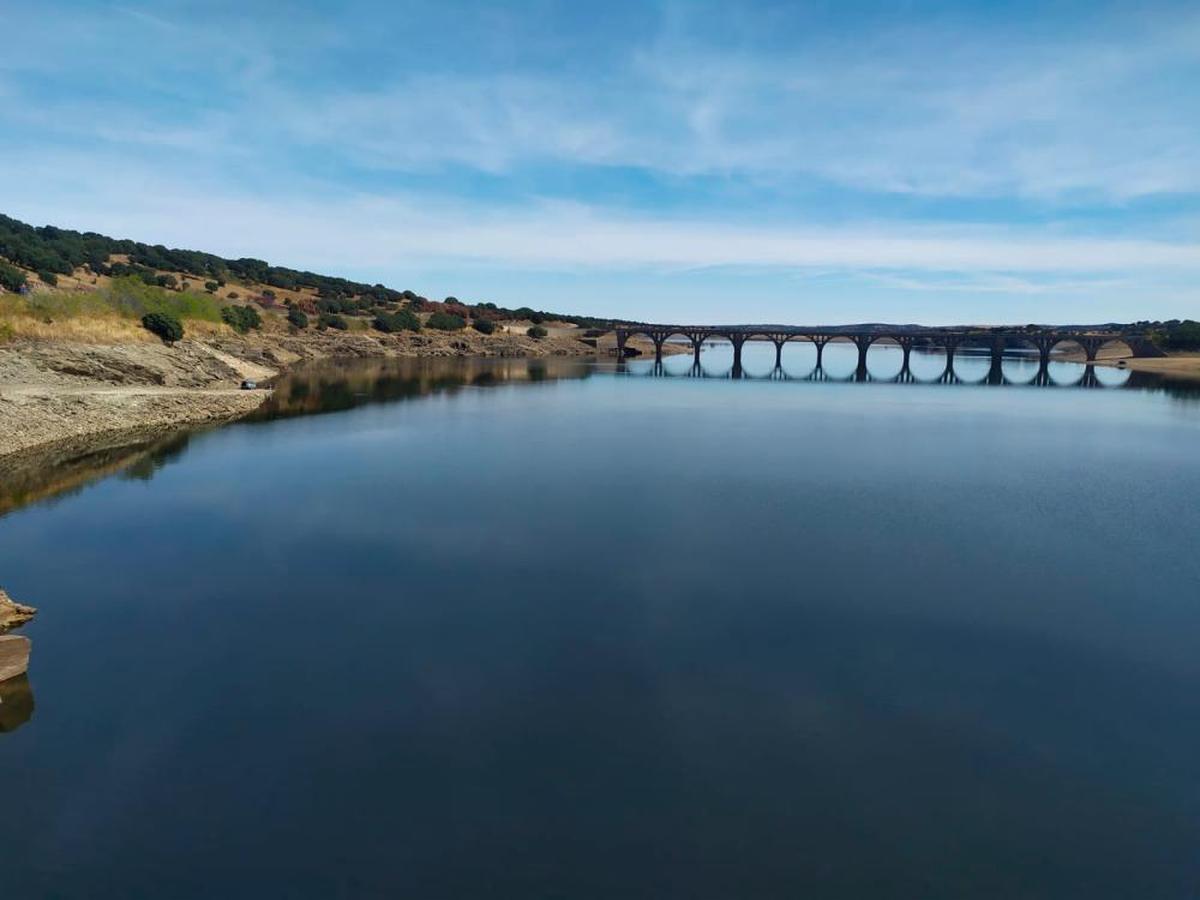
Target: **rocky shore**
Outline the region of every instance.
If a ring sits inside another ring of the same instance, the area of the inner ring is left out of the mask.
[[[29,621],[36,615],[36,609],[13,601],[4,590],[0,588],[0,633]]]
[[[188,338],[169,347],[154,339],[114,344],[21,340],[0,346],[0,479],[37,462],[37,457],[95,442],[150,439],[176,430],[237,419],[258,408],[268,395],[266,390],[241,390],[242,381],[251,380],[262,385],[296,362],[335,357],[498,357],[583,356],[599,352],[564,329],[539,340],[520,334],[483,335],[473,331],[386,335],[375,332],[291,332],[281,329],[239,337],[226,334]]]

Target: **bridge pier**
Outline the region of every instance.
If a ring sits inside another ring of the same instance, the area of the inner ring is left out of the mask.
[[[913,377],[910,369],[911,354],[915,341],[914,337],[903,335],[895,335],[890,336],[898,345],[902,351],[902,365],[901,370],[897,378],[898,381],[911,381]]]
[[[990,364],[988,373],[985,380],[987,384],[1003,385],[1004,381],[1002,364],[1004,351],[1007,345],[1007,341],[1003,335],[994,335],[990,349]]]
[[[1050,335],[1040,334],[1033,337],[1031,341],[1038,350],[1039,354],[1039,369],[1045,369],[1048,365],[1052,348],[1059,342],[1060,338],[1056,335]]]
[[[742,350],[747,336],[735,334],[729,335],[734,351],[734,357],[732,375],[735,379],[741,377],[742,371]]]
[[[825,336],[809,336],[809,338],[814,344],[816,348],[816,368],[823,370],[823,352],[825,345],[829,342],[830,338]]]
[[[856,368],[856,380],[866,381],[868,376],[867,357],[867,353],[871,344],[873,343],[874,337],[869,335],[860,335],[852,338],[858,350],[858,360]]]
[[[958,380],[954,365],[955,356],[959,341],[952,339],[948,339],[943,342],[946,353],[946,365],[941,375],[938,379],[938,383],[953,384]]]
[[[1048,351],[1040,362],[1038,371],[1031,382],[1032,386],[1045,387],[1053,385],[1053,382],[1049,374],[1048,367]]]
[[[1167,354],[1153,343],[1150,339],[1143,336],[1122,338],[1130,348],[1134,358],[1158,358],[1165,357]]]

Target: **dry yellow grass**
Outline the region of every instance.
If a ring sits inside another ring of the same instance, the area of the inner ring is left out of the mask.
[[[8,339],[57,340],[105,344],[114,344],[158,340],[138,323],[118,316],[89,317],[77,317],[49,322],[26,315],[4,315],[0,312],[0,335],[7,335]]]
[[[0,344],[17,339],[54,340],[85,343],[111,344],[151,342],[159,340],[143,328],[138,319],[123,316],[99,303],[90,302],[90,297],[61,291],[56,296],[79,301],[63,310],[55,310],[53,315],[45,315],[30,309],[26,298],[11,294],[0,294]],[[188,318],[185,322],[186,335],[192,337],[209,337],[232,334],[232,330],[227,324]]]
[[[27,315],[6,315],[0,311],[0,343],[17,339],[65,341],[75,343],[90,343],[108,345],[154,342],[159,339],[143,328],[138,321],[116,316],[81,316],[47,322]],[[224,324],[190,320],[185,323],[185,337],[210,337],[233,334],[232,328]]]

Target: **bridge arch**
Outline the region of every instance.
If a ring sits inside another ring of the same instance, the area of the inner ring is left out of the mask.
[[[687,348],[687,352],[662,354],[662,364],[666,370],[667,374],[686,374],[690,368],[698,363],[703,336],[698,334],[693,330],[680,327],[666,328],[659,332],[663,347],[676,345]]]
[[[1052,336],[1047,355],[1053,356],[1055,354],[1063,355],[1065,347],[1074,356],[1083,358],[1070,361],[1091,362],[1104,355],[1111,358],[1134,357],[1136,353],[1133,343],[1120,335],[1063,334]]]
[[[968,385],[987,384],[994,376],[993,368],[995,339],[993,334],[965,334],[954,348],[953,363],[953,377],[956,382]]]
[[[749,377],[770,377],[777,369],[782,367],[783,346],[787,341],[788,335],[765,329],[744,331],[737,334],[735,340],[741,343],[740,359],[743,374]]]
[[[1089,365],[1079,365],[1069,362],[1060,366],[1054,365],[1049,366],[1046,371],[1046,379],[1049,386],[1058,387],[1070,387],[1083,386],[1091,378],[1093,367]]]
[[[1094,376],[1098,385],[1103,388],[1114,388],[1121,387],[1127,384],[1132,376],[1132,369],[1109,365],[1098,365],[1093,367]]]
[[[899,336],[888,334],[872,335],[866,343],[865,360],[867,373],[872,380],[885,381],[897,380],[904,374],[908,360],[908,355]]]
[[[1015,385],[1032,385],[1036,383],[1041,372],[1041,355],[1037,344],[1027,336],[1019,334],[1004,335],[1000,365],[1000,372],[1004,383]]]
[[[952,350],[935,336],[916,336],[909,355],[909,371],[914,381],[921,383],[935,383],[944,379],[952,372]]]
[[[780,367],[785,377],[796,379],[808,379],[818,375],[821,358],[819,351],[821,345],[815,335],[799,334],[787,334],[780,352]]]
[[[1110,336],[1102,339],[1097,346],[1096,359],[1102,359],[1106,357],[1113,358],[1133,358],[1136,354],[1133,345],[1122,336]]]
[[[1060,358],[1069,355],[1082,355],[1083,359],[1070,361],[1083,361],[1086,357],[1087,351],[1082,336],[1070,335],[1057,335],[1052,337],[1047,351],[1052,360],[1056,355],[1060,357],[1059,361],[1064,361]]]
[[[656,333],[650,328],[645,328],[639,326],[616,330],[618,351],[623,351],[629,347],[629,343],[641,337],[652,344],[655,340],[654,336]],[[640,349],[638,355],[642,355]]]
[[[858,368],[859,356],[859,349],[852,336],[843,334],[821,335],[820,365],[821,375],[828,380],[853,380]]]

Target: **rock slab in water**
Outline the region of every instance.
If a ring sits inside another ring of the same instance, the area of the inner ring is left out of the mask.
[[[11,599],[4,590],[0,588],[0,632],[7,628],[13,627],[24,623],[33,618],[36,613],[36,608],[17,603]]]
[[[0,635],[0,683],[24,674],[27,670],[30,656],[30,642],[28,638],[16,635]]]

